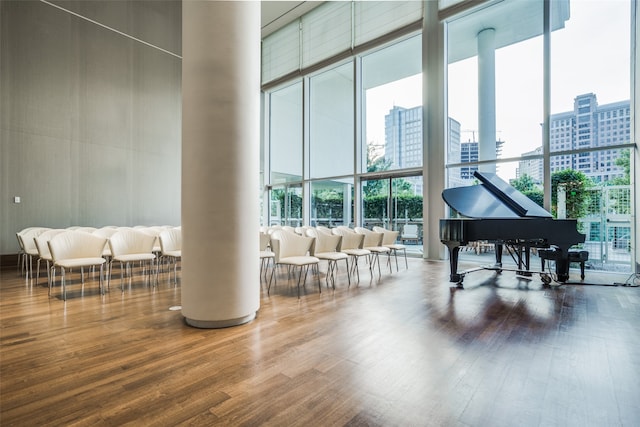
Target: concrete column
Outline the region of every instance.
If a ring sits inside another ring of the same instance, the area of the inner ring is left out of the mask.
[[[495,30],[492,28],[481,30],[477,35],[478,51],[478,113],[479,139],[478,150],[479,160],[496,160],[496,115],[495,92]],[[479,170],[485,172],[496,172],[495,165],[491,165],[480,165]]]
[[[254,318],[260,303],[260,293],[258,253],[259,197],[260,19],[260,2],[216,2],[185,0],[183,4],[182,46],[182,225],[183,237],[182,260],[182,313],[189,325],[204,328],[218,328],[246,323]]]

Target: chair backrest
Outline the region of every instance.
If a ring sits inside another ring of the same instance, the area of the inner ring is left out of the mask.
[[[91,233],[95,235],[100,237],[109,238],[119,230],[117,228],[109,227],[103,227],[98,229]]]
[[[156,237],[139,230],[132,229],[130,230],[120,230],[113,234],[109,239],[109,247],[112,255],[115,257],[123,255],[152,253]]]
[[[355,230],[347,226],[339,226],[335,229],[347,232],[355,233]]]
[[[97,258],[101,257],[107,240],[106,238],[80,231],[66,230],[52,237],[48,242],[50,252],[54,261],[67,259],[82,258]]]
[[[66,231],[67,230],[61,229],[51,229],[53,230],[48,230],[39,235],[34,238],[34,241],[40,257],[46,257],[50,256],[50,251],[48,245],[48,241],[56,235]]]
[[[315,229],[321,232],[327,233],[328,234],[332,234],[331,228],[324,226],[316,226]]]
[[[21,243],[22,249],[27,253],[33,254],[37,253],[37,249],[34,238],[51,229],[50,228],[42,227],[32,227],[22,231],[17,234],[18,239]]]
[[[88,233],[92,233],[98,229],[95,227],[83,226],[73,229],[76,231],[80,231]]]
[[[274,231],[270,236],[271,238],[271,246],[275,256],[275,262],[278,263],[281,259],[296,256],[305,256],[309,253],[315,253],[315,240],[313,237],[305,236],[301,236],[295,233],[283,229]]]
[[[312,237],[316,239],[314,247],[314,252],[310,255],[315,255],[316,253],[339,252],[341,248],[342,235],[333,234],[328,234],[325,232],[317,230],[313,228],[306,229],[306,236]]]
[[[415,224],[406,224],[403,226],[402,233],[402,237],[413,237],[417,238],[418,236],[418,226]]]
[[[264,251],[268,250],[270,241],[270,236],[265,232],[261,232],[259,233],[260,241],[259,247],[260,251]]]
[[[346,227],[347,230],[338,227],[333,229],[331,233],[343,236],[342,237],[341,246],[341,250],[360,249],[364,248],[364,234],[359,234],[354,232]]]
[[[306,226],[301,226],[295,227],[295,232],[300,235],[303,236],[307,235],[306,234],[306,230],[314,228],[315,227],[308,226],[304,225]]]
[[[384,236],[383,233],[378,233],[362,227],[355,227],[354,231],[359,234],[365,235],[363,245],[365,247],[377,247],[382,245],[382,240]]]
[[[177,251],[182,249],[182,235],[181,228],[170,228],[162,231],[158,236],[159,240],[160,240],[161,252]]]
[[[382,227],[379,227],[375,226],[374,228],[373,226],[373,231],[383,233],[382,245],[390,245],[395,244],[397,238],[399,234],[399,232],[394,230],[388,230]]]

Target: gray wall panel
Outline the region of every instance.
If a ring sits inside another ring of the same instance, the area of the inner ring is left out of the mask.
[[[82,0],[78,1],[50,0],[54,4],[92,20],[179,55],[181,54],[181,25],[175,26],[176,22],[181,22],[181,0],[99,1],[92,1]]]
[[[4,1],[0,3],[0,168],[0,254],[16,253],[18,248],[15,233],[28,226],[66,227],[73,226],[180,224],[181,59],[40,1]],[[82,6],[75,2],[76,11],[91,11],[93,19],[116,23],[121,31],[128,30],[138,37],[150,37],[167,47],[180,46],[181,18],[176,2],[125,2],[95,1]],[[23,203],[13,204],[13,196],[20,196]]]

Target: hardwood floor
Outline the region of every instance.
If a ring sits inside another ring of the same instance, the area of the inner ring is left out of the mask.
[[[371,280],[365,265],[361,267],[361,282],[348,288],[342,265],[336,291],[324,287],[321,295],[311,278],[298,300],[294,283],[288,283],[282,274],[268,297],[264,282],[261,288],[261,307],[257,319],[245,325],[221,330],[202,330],[186,326],[180,312],[169,309],[180,304],[180,285],[173,287],[165,274],[157,288],[147,288],[138,274],[122,293],[117,278],[106,295],[100,297],[95,281],[69,286],[67,302],[60,300],[58,287],[50,299],[45,286],[30,285],[13,270],[0,271],[0,422],[1,426],[97,425],[392,426],[640,426],[640,288],[582,285],[543,288],[539,279],[526,280],[509,273],[478,272],[466,277],[464,291],[448,283],[448,263],[409,259],[409,268]]]

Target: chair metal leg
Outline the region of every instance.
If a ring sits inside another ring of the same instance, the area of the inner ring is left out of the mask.
[[[65,268],[63,267],[61,267],[61,282],[62,288],[63,300],[66,301],[66,293],[65,274]]]
[[[270,293],[271,282],[274,280],[274,276],[276,269],[277,265],[274,264],[273,268],[272,269],[270,279],[268,285],[268,296]],[[277,281],[277,276],[276,278],[276,283]]]

